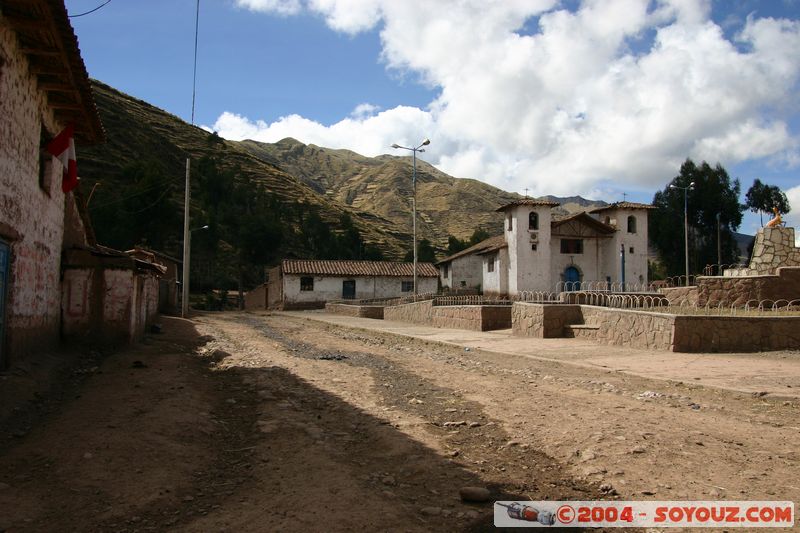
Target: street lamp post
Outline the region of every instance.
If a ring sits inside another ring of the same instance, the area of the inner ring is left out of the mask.
[[[188,318],[189,299],[189,283],[190,273],[189,269],[191,242],[191,234],[195,231],[209,229],[208,225],[192,229],[188,229],[188,215],[185,219],[184,245],[182,286],[181,311],[181,316],[184,318]],[[187,158],[187,170],[189,162]],[[186,194],[188,200],[188,191]]]
[[[430,144],[430,140],[426,138],[418,147],[404,147],[394,143],[391,147],[395,149],[404,149],[412,152],[413,164],[412,191],[413,189],[412,206],[413,250],[413,294],[417,296],[417,249],[416,226],[416,153],[425,151],[422,147]]]
[[[688,191],[693,189],[695,185],[695,182],[691,182],[687,187],[680,187],[673,184],[669,188],[683,190],[684,194],[684,216],[685,250],[685,270],[686,280],[685,285],[689,287],[689,267],[688,244]]]

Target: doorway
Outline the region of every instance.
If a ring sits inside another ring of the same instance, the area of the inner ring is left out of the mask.
[[[576,287],[580,284],[581,280],[581,275],[579,270],[574,266],[570,266],[565,269],[564,274],[564,279],[566,286],[570,290],[577,290]]]
[[[355,299],[356,291],[356,280],[344,280],[342,288],[342,299]]]
[[[10,258],[10,246],[5,242],[0,239],[0,369],[6,368],[7,364],[5,349],[5,317],[7,288],[9,276]]]

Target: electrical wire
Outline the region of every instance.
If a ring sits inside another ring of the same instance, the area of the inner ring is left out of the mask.
[[[104,3],[91,10],[87,11],[86,12],[74,15],[68,15],[69,18],[75,18],[87,15],[97,11],[111,2],[111,0],[106,0]]]
[[[196,5],[196,19],[195,32],[194,55],[193,75],[191,120],[191,124],[194,125],[196,90],[197,57],[199,26],[199,18],[200,0],[197,0]]]

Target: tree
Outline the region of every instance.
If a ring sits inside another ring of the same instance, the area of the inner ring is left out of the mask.
[[[436,261],[435,250],[428,239],[422,239],[417,244],[417,258],[418,262],[430,262],[432,263]],[[406,255],[404,259],[407,263],[413,261],[413,251],[409,251]]]
[[[654,194],[653,204],[657,209],[650,213],[649,225],[651,242],[658,252],[668,275],[684,274],[684,191],[670,186],[687,187],[694,181],[694,188],[688,191],[689,252],[690,272],[701,272],[706,264],[717,264],[717,214],[719,214],[722,263],[738,263],[738,248],[733,235],[741,223],[744,206],[739,205],[740,184],[738,180],[731,180],[725,169],[718,164],[713,168],[704,161],[698,166],[688,158],[681,166],[679,175],[672,179],[665,189]]]
[[[457,238],[449,234],[448,239],[447,256],[452,255],[457,253],[467,248],[469,245],[468,243]]]
[[[776,207],[781,215],[790,212],[790,207],[789,202],[785,194],[779,187],[769,185],[762,183],[759,179],[755,179],[753,184],[747,192],[745,207],[749,208],[752,212],[759,212],[761,224],[763,227],[763,213],[770,213]]]
[[[472,246],[492,236],[485,230],[481,228],[477,228],[473,233],[468,242],[468,246]]]

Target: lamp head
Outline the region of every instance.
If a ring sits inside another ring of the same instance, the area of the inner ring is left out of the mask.
[[[695,182],[691,182],[689,185],[689,187],[690,189],[694,187],[695,186]]]
[[[430,144],[430,140],[426,138],[422,143],[422,146],[425,146]]]
[[[396,149],[400,148],[400,147],[397,143],[391,145],[392,148]]]
[[[205,225],[200,228],[200,229],[204,230],[209,229],[209,225]]]

